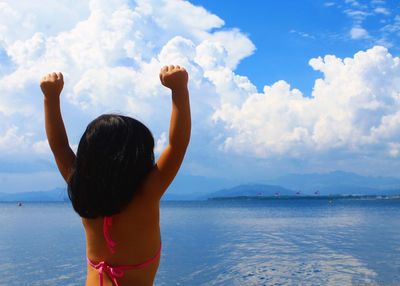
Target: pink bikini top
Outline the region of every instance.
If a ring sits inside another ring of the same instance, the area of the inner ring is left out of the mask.
[[[161,243],[159,249],[156,254],[156,255],[146,261],[142,263],[129,265],[116,266],[112,266],[103,261],[96,263],[87,258],[88,264],[92,267],[98,271],[99,275],[100,282],[100,286],[103,286],[103,278],[104,272],[111,280],[114,286],[118,286],[117,278],[121,278],[123,275],[125,270],[137,269],[141,269],[146,267],[159,259],[161,252]],[[109,228],[112,224],[112,217],[104,217],[103,222],[103,233],[107,246],[111,253],[115,253],[115,249],[116,243],[111,238],[109,234]]]

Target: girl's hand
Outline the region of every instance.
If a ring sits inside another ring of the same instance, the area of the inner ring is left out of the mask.
[[[46,98],[53,97],[59,97],[63,88],[64,85],[63,76],[61,72],[56,73],[54,72],[47,75],[43,76],[40,82],[40,86],[43,93]]]
[[[183,67],[171,65],[169,66],[165,66],[161,69],[160,74],[160,80],[163,85],[171,89],[172,90],[176,90],[187,89],[188,77],[188,73]]]

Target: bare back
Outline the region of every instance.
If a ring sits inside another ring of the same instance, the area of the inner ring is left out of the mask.
[[[115,254],[111,253],[107,246],[106,242],[103,235],[103,218],[91,219],[82,219],[86,235],[86,241],[87,257],[93,261],[107,261],[108,264],[113,266],[139,264],[142,263],[155,255],[159,249],[161,244],[159,222],[159,202],[156,201],[150,202],[138,193],[131,202],[127,208],[119,214],[113,216],[113,223],[109,230],[110,235],[117,244],[115,248]],[[118,279],[118,286],[139,285],[148,286],[152,285],[159,265],[159,260],[141,269],[132,269],[124,272],[124,276]],[[86,286],[99,286],[99,275],[98,271],[88,265]],[[113,284],[107,275],[104,275],[104,286]]]

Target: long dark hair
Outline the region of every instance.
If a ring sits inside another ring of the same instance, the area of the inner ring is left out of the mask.
[[[126,116],[111,114],[106,114],[98,117],[89,124],[79,143],[74,169],[68,183],[68,194],[74,209],[83,218],[95,218],[101,216],[110,216],[120,212],[132,199],[138,186],[144,177],[154,167],[154,139],[149,129],[139,121]]]

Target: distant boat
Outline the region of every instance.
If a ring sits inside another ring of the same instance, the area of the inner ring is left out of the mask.
[[[319,190],[318,190],[314,192],[314,195],[319,195],[320,194]]]
[[[297,194],[295,195],[300,195],[302,193],[299,191],[295,193]]]

